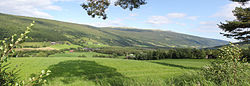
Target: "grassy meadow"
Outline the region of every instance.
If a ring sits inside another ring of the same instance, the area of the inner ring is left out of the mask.
[[[57,45],[52,45],[49,47],[54,48],[60,50],[60,49],[64,49],[77,48],[82,46],[72,44],[68,45],[69,44],[55,44]]]
[[[92,52],[84,52],[86,53],[81,53],[67,54],[72,56],[76,56],[80,54],[84,54],[88,57],[84,58],[74,57],[66,57],[62,55],[57,54],[50,57],[34,57],[12,58],[10,61],[12,66],[20,65],[21,72],[19,72],[21,79],[28,80],[31,75],[40,73],[40,71],[45,69],[47,70],[51,70],[52,74],[47,78],[48,82],[45,86],[92,86],[98,85],[127,86],[132,86],[130,85],[136,86],[140,85],[149,86],[153,85],[157,86],[161,85],[165,85],[165,81],[169,78],[181,75],[186,72],[198,70],[209,62],[209,60],[195,59],[176,59],[156,60],[152,60],[142,61],[122,59],[98,58],[92,58],[92,55],[97,54]]]
[[[93,55],[106,55],[108,54],[104,54],[93,52],[72,52],[66,51],[63,53],[58,53],[48,56],[51,57],[77,57],[83,55],[87,57],[93,57]]]

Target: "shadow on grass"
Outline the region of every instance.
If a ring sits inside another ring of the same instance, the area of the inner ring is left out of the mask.
[[[192,67],[187,67],[180,65],[173,64],[160,62],[151,62],[154,63],[159,64],[167,66],[176,67],[184,69],[189,69],[196,70],[200,70],[202,68]]]
[[[52,80],[55,78],[60,77],[64,77],[64,78],[60,80],[65,84],[69,84],[74,82],[77,79],[90,80],[96,82],[96,84],[101,85],[110,84],[108,85],[115,86],[121,86],[125,79],[129,79],[116,71],[116,69],[111,67],[100,65],[93,61],[75,60],[70,60],[68,61],[64,61],[54,65],[50,66],[48,69],[52,71],[52,72],[47,79]]]

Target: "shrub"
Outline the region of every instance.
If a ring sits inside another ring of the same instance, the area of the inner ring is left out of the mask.
[[[248,73],[250,72],[248,67],[247,64],[249,63],[245,63],[240,60],[242,56],[241,53],[241,49],[236,46],[232,44],[229,45],[231,46],[226,46],[218,50],[220,54],[219,55],[218,59],[211,62],[210,65],[206,66],[203,67],[201,71],[188,73],[181,76],[180,77],[172,78],[168,81],[169,84],[179,86],[223,86],[248,86],[250,85],[249,80],[250,82],[250,77]]]
[[[64,51],[60,50],[53,50],[49,51],[39,50],[34,50],[30,51],[18,51],[10,57],[48,57],[48,56],[56,53],[60,53]]]
[[[212,81],[219,85],[233,85],[242,86],[248,84],[250,84],[248,81],[250,80],[248,73],[249,73],[249,69],[247,64],[241,61],[240,61],[242,57],[241,49],[231,43],[230,46],[226,46],[219,49],[220,52],[219,59],[212,62],[211,63],[209,66],[207,66],[202,69],[201,74],[203,74],[207,80]]]
[[[19,81],[17,75],[19,74],[17,74],[19,70],[16,69],[18,68],[13,68],[9,67],[9,64],[11,63],[7,63],[7,62],[9,58],[8,56],[13,54],[14,52],[14,48],[19,44],[23,42],[24,42],[25,39],[30,38],[27,36],[31,29],[31,28],[34,24],[34,22],[28,27],[27,27],[26,31],[19,36],[16,34],[12,35],[12,37],[8,38],[6,38],[0,42],[0,51],[1,55],[0,60],[0,85],[3,86],[30,86],[42,84],[42,83],[46,81],[43,78],[49,75],[49,69],[47,72],[43,71],[42,72],[39,76],[35,76],[31,78],[30,82],[26,83],[23,82],[25,81]]]
[[[97,55],[93,55],[93,57],[97,57],[106,58],[117,58],[117,56],[115,55],[101,55],[95,54]]]
[[[81,55],[77,56],[79,57],[87,57],[83,54]]]
[[[170,86],[215,86],[217,85],[213,82],[206,80],[204,76],[199,74],[198,72],[193,71],[191,72],[184,73],[184,74],[177,77],[175,77],[167,79],[166,83]]]

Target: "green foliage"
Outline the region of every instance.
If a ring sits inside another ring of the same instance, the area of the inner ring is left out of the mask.
[[[51,71],[49,70],[46,71],[44,70],[43,69],[39,75],[32,75],[32,77],[28,79],[31,80],[27,83],[25,85],[24,81],[21,85],[22,86],[22,85],[27,86],[34,86],[41,85],[48,82],[47,81],[47,80],[44,79],[46,78],[50,75]]]
[[[107,54],[113,54],[114,55],[115,54],[119,56],[126,56],[128,54],[133,54],[138,53],[143,50],[140,48],[126,47],[103,47],[105,48],[96,49],[95,52]]]
[[[248,49],[242,49],[243,58],[240,59],[243,60],[244,58],[247,59],[248,63],[250,60],[250,52],[249,54],[250,50],[250,46]]]
[[[43,51],[45,50],[41,51],[43,50],[33,50],[31,51],[16,51],[16,53],[15,53],[10,57],[48,57],[49,55],[53,55],[54,54],[64,52],[60,50],[59,50]]]
[[[106,19],[107,17],[105,11],[108,7],[110,4],[108,0],[87,0],[87,4],[84,3],[80,6],[84,7],[82,8],[86,10],[88,15],[93,17],[94,18],[96,16],[101,16],[98,18],[103,17],[103,19]]]
[[[96,54],[98,55],[93,55],[93,57],[97,57],[106,58],[118,58],[117,55],[100,55]]]
[[[188,72],[183,74],[183,75],[176,77],[175,77],[168,79],[166,83],[169,85],[174,86],[216,86],[218,85],[214,83],[205,79],[201,74],[200,76],[197,72],[191,71],[193,72]]]
[[[110,4],[110,0],[85,0],[87,1],[80,6],[82,6],[84,10],[86,10],[88,15],[94,18],[95,16],[99,16],[99,19],[101,16],[103,20],[104,18],[104,21],[107,17],[106,13],[105,12],[107,8],[108,8]],[[144,0],[118,0],[115,2],[115,6],[119,6],[123,8],[124,9],[129,8],[131,11],[135,8],[139,8],[141,4],[142,5],[146,4],[146,1]]]
[[[8,65],[10,65],[5,63],[7,63],[9,54],[13,54],[11,53],[15,52],[14,49],[18,44],[24,42],[24,40],[28,38],[28,36],[27,36],[29,33],[31,29],[31,27],[35,24],[33,23],[35,22],[31,23],[29,27],[27,27],[26,31],[20,35],[19,36],[16,34],[12,35],[10,38],[6,38],[0,42],[0,51],[1,55],[0,60],[0,84],[3,85],[15,85],[19,83],[18,80],[17,76],[16,76],[18,71],[15,70],[17,69],[13,69],[9,72],[6,70],[9,69]]]
[[[134,54],[136,55],[135,59],[138,60],[152,60],[167,59],[189,59],[187,58],[192,59],[201,59],[205,58],[207,54],[206,54],[205,50],[201,49],[197,49],[183,48],[177,48],[177,49],[161,50],[162,49],[152,50],[145,50],[139,53]]]
[[[32,22],[26,29],[25,32],[20,35],[15,34],[10,37],[11,38],[6,38],[0,42],[0,56],[1,54],[0,61],[0,85],[3,86],[32,86],[36,84],[40,84],[44,83],[43,77],[48,76],[50,71],[47,71],[45,75],[45,72],[41,72],[43,73],[39,75],[41,76],[36,77],[32,77],[31,81],[27,83],[24,83],[24,81],[19,81],[18,77],[17,76],[19,71],[21,71],[16,69],[19,67],[13,68],[12,68],[8,66],[12,63],[9,62],[8,64],[9,55],[15,53],[14,48],[20,44],[21,43],[25,41],[25,39],[30,38],[27,35],[30,33],[31,29],[35,22],[33,20],[33,24]]]
[[[210,62],[210,65],[206,66],[203,67],[201,71],[195,72],[191,72],[175,78],[171,78],[168,83],[179,86],[179,85],[184,86],[182,85],[187,85],[206,86],[248,86],[250,85],[249,80],[250,80],[248,64],[241,61],[241,49],[236,46],[237,45],[230,44],[230,46],[226,46],[222,48],[219,49],[220,52],[219,57],[217,60],[214,60]]]
[[[244,5],[249,1],[250,1],[250,0],[231,0],[230,1],[242,3],[240,4]]]
[[[207,57],[209,59],[214,59],[218,57],[218,50],[209,49],[205,49],[185,48],[167,49],[153,49],[139,48],[121,47],[105,47],[107,48],[102,48],[95,50],[95,52],[107,54],[110,54],[115,55],[113,54],[120,56],[125,56],[129,57],[126,59],[144,60],[151,60],[168,59],[205,59]],[[129,55],[129,54],[133,54],[134,57],[130,58]]]
[[[167,56],[168,58],[179,59],[186,58],[197,59],[201,59],[206,57],[206,53],[205,50],[201,49],[197,49],[183,48],[178,48],[176,49],[170,49],[168,52]]]
[[[219,59],[215,61],[211,62],[211,64],[203,69],[201,73],[204,75],[207,80],[212,81],[219,85],[236,85],[241,86],[245,85],[250,84],[248,81],[250,80],[249,75],[248,76],[249,71],[248,64],[242,63],[245,61],[240,61],[242,57],[241,49],[237,47],[237,45],[230,44],[230,46],[226,46],[222,48],[219,49],[220,51]]]
[[[226,23],[222,23],[218,26],[225,32],[227,33],[220,33],[227,37],[230,38],[234,37],[233,38],[238,40],[249,41],[250,39],[250,30],[249,32],[250,24],[250,8],[248,7],[245,8],[241,7],[236,7],[234,11],[233,10],[234,16],[238,19],[231,21],[226,21]],[[232,0],[230,1],[234,1],[242,3],[244,5],[248,1],[250,0]]]

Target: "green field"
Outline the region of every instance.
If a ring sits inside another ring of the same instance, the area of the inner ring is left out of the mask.
[[[21,44],[20,45],[20,46],[25,47],[38,47],[36,48],[43,47],[47,47],[51,45],[49,42],[25,42]]]
[[[21,65],[20,70],[21,68],[20,75],[21,79],[23,79],[27,81],[32,74],[37,74],[44,69],[48,69],[52,71],[52,73],[47,79],[50,81],[45,85],[54,86],[94,86],[98,84],[105,85],[109,84],[115,86],[123,84],[129,82],[133,81],[132,85],[137,86],[142,84],[145,86],[156,85],[154,86],[164,85],[164,83],[168,78],[177,76],[189,71],[193,70],[197,70],[201,67],[209,62],[209,60],[191,59],[174,59],[158,60],[142,61],[122,59],[97,58],[88,57],[86,58],[68,57],[25,57],[23,58],[13,58],[9,61],[12,62],[12,66]],[[126,85],[131,86],[131,83]]]
[[[60,50],[60,49],[64,49],[77,48],[82,46],[71,44],[70,45],[64,44],[55,44],[57,45],[52,45],[49,47],[54,48]]]
[[[108,54],[104,54],[93,52],[68,52],[68,51],[64,53],[57,53],[53,55],[48,56],[51,57],[77,57],[83,55],[85,55],[87,57],[93,57],[93,55],[106,55]]]

